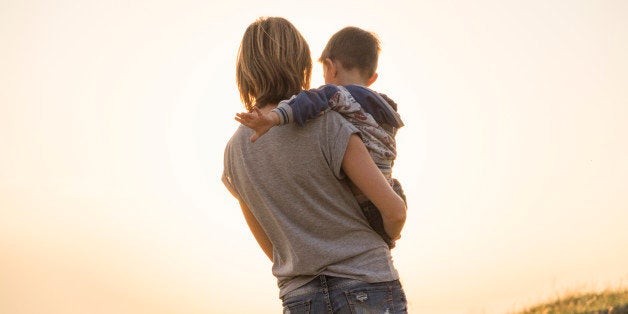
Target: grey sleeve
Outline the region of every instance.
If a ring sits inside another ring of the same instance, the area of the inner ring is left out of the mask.
[[[343,179],[345,175],[341,168],[342,168],[342,162],[348,145],[349,139],[352,134],[361,132],[357,128],[342,117],[339,113],[332,111],[326,112],[327,123],[326,127],[327,131],[325,140],[328,148],[326,152],[330,167],[337,179]]]
[[[221,179],[221,180],[225,186],[233,196],[239,200],[241,199],[240,195],[234,185],[232,181],[232,178],[230,174],[229,153],[229,144],[228,144],[225,150],[223,164],[224,164],[223,173]]]
[[[291,98],[287,100],[283,100],[279,103],[277,107],[272,110],[274,112],[279,116],[279,125],[283,125],[294,122],[292,108],[290,107],[289,102],[295,98],[296,98],[296,96],[292,96]]]

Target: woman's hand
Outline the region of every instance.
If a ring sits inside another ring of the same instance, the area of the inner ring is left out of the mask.
[[[253,107],[254,113],[242,112],[244,113],[236,113],[235,120],[244,125],[254,130],[255,133],[251,136],[250,141],[254,142],[260,137],[273,127],[279,124],[279,116],[275,113],[271,111],[265,114],[262,113],[257,107]]]

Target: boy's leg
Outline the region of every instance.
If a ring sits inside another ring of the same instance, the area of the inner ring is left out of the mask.
[[[372,202],[368,201],[360,204],[361,209],[367,220],[369,224],[380,236],[386,243],[391,249],[395,247],[394,241],[389,237],[384,228],[383,221],[381,214],[377,207],[372,203]]]
[[[407,202],[405,194],[401,186],[400,182],[396,179],[392,178],[392,183],[391,185],[393,189],[403,200],[406,204],[407,206]]]

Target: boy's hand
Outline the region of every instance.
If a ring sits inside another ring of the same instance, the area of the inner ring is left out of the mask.
[[[275,113],[271,111],[264,115],[257,107],[253,107],[253,113],[236,113],[235,120],[248,127],[254,130],[255,132],[250,139],[251,142],[254,142],[271,128],[279,123],[279,116]]]

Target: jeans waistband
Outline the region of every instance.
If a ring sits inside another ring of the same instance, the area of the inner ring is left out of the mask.
[[[326,289],[328,290],[332,290],[352,285],[358,283],[362,283],[362,281],[354,279],[338,277],[326,275],[317,275],[314,279],[302,286],[290,292],[283,296],[283,298],[293,297],[313,293],[317,293],[322,291]]]

